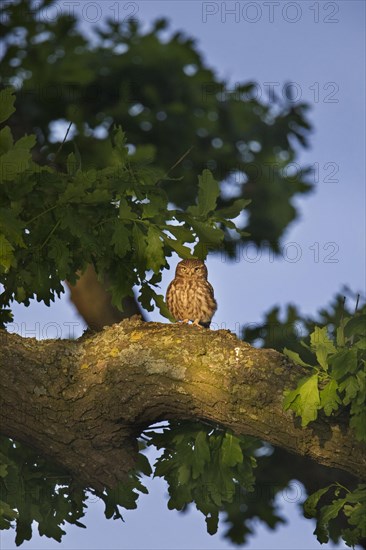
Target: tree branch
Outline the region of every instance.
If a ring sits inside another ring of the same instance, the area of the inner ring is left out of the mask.
[[[225,426],[237,434],[253,435],[288,451],[309,457],[326,466],[344,470],[358,477],[365,477],[366,461],[365,445],[358,443],[341,414],[336,423],[324,416],[303,430],[292,413],[282,411],[283,389],[292,388],[305,373],[304,369],[293,364],[288,358],[273,350],[253,348],[227,331],[201,330],[193,326],[149,323],[134,318],[108,328],[102,332],[76,341],[27,339],[1,331],[0,366],[1,370],[0,395],[1,433],[31,446],[68,469],[78,479],[96,488],[111,486],[123,479],[134,465],[137,454],[136,438],[144,427],[163,419],[201,419]]]

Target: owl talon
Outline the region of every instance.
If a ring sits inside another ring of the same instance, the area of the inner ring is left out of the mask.
[[[196,326],[200,329],[204,328],[202,326],[202,324],[201,326],[198,319],[195,319],[192,324]]]

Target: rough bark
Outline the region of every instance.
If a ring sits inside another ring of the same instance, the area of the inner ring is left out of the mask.
[[[358,477],[365,477],[366,447],[357,442],[341,415],[335,423],[324,417],[303,430],[291,412],[284,412],[282,406],[284,388],[293,387],[305,371],[272,349],[257,349],[239,340],[228,331],[212,331],[191,326],[147,323],[135,318],[107,328],[102,332],[76,341],[58,340],[37,341],[0,331],[1,346],[0,419],[2,433],[29,445],[62,465],[83,482],[95,487],[112,486],[133,467],[137,452],[136,438],[144,427],[163,419],[201,419],[227,426],[235,433],[253,435],[288,451],[309,457],[323,465],[344,470]]]

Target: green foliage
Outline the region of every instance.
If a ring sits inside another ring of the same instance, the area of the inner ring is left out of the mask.
[[[334,339],[329,338],[327,327],[320,328],[316,326],[310,336],[310,344],[301,343],[313,356],[312,364],[305,363],[298,354],[285,348],[284,352],[296,363],[311,371],[310,375],[302,379],[294,390],[285,392],[284,406],[285,410],[292,409],[301,419],[304,427],[318,418],[319,411],[323,411],[327,417],[334,416],[342,405],[349,410],[350,424],[354,431],[358,440],[366,442],[366,420],[365,413],[366,391],[365,376],[366,352],[366,315],[357,314],[352,318],[344,317],[336,329],[336,335]]]
[[[359,441],[366,441],[366,386],[365,382],[366,346],[366,315],[361,312],[351,317],[340,317],[339,326],[333,326],[333,336],[329,337],[328,329],[315,326],[310,335],[310,343],[300,342],[310,358],[307,364],[298,353],[285,348],[284,353],[292,360],[311,373],[299,381],[298,385],[293,391],[285,390],[284,406],[285,410],[293,410],[298,417],[300,415],[303,428],[318,418],[320,413],[335,419],[341,410],[347,410],[349,417],[349,424]],[[308,498],[304,506],[306,517],[316,517],[317,525],[315,533],[320,543],[328,542],[333,523],[341,517],[346,520],[346,527],[342,527],[340,534],[347,545],[353,546],[359,543],[366,535],[365,515],[366,511],[366,485],[361,485],[353,492],[337,484],[333,484],[317,491]],[[320,507],[319,502],[326,494],[328,501],[333,492],[336,498]]]
[[[130,473],[128,481],[113,488],[99,491],[75,483],[68,473],[50,463],[25,446],[0,437],[0,528],[5,529],[15,526],[17,546],[32,538],[32,522],[37,522],[39,534],[60,541],[65,532],[61,527],[68,523],[84,527],[79,520],[84,516],[89,493],[104,501],[106,518],[123,519],[120,508],[135,509],[138,493],[148,493],[141,481],[141,475],[151,475],[152,471],[147,458],[140,453],[136,470]],[[253,490],[254,477],[252,469],[257,465],[252,453],[260,446],[253,438],[238,438],[222,429],[209,427],[201,423],[173,422],[168,429],[164,429],[162,433],[147,431],[149,444],[165,450],[154,466],[154,475],[163,477],[168,481],[170,498],[168,508],[182,510],[193,501],[206,518],[208,532],[214,534],[217,529],[219,512],[232,503],[240,492],[248,493]]]
[[[247,538],[255,533],[259,522],[263,523],[267,529],[273,530],[280,524],[286,524],[285,520],[279,512],[276,501],[283,491],[287,489],[291,480],[295,477],[292,468],[294,461],[291,454],[290,464],[284,461],[283,450],[273,448],[267,444],[263,445],[259,440],[253,453],[256,458],[255,480],[253,492],[248,492],[243,488],[238,488],[236,496],[232,503],[226,503],[222,515],[227,528],[225,535],[228,539],[239,546],[249,542]]]
[[[318,388],[318,375],[316,374],[308,378],[302,379],[296,389],[287,393],[284,402],[284,410],[293,409],[297,416],[301,416],[302,422],[302,426],[305,427],[310,422],[316,420],[317,416],[317,412],[320,407],[320,400]]]
[[[147,431],[143,433],[149,438],[149,444],[164,450],[156,462],[154,475],[162,477],[167,481],[169,497],[168,507],[183,511],[193,504],[206,518],[207,529],[210,534],[216,532],[219,520],[227,526],[225,536],[235,544],[244,544],[260,520],[271,529],[286,521],[276,512],[275,500],[277,493],[286,488],[293,475],[283,468],[283,460],[276,466],[272,459],[277,452],[255,438],[247,436],[238,438],[222,428],[199,422],[178,422],[174,421],[161,433]]]
[[[1,436],[0,441],[0,529],[9,529],[15,522],[16,536],[15,541],[18,546],[26,540],[30,540],[32,535],[32,522],[37,521],[39,534],[60,541],[65,532],[60,526],[68,523],[84,527],[79,520],[84,516],[85,500],[85,491],[71,484],[71,480],[67,473],[49,463],[26,447]]]
[[[65,532],[61,527],[67,523],[81,527],[85,527],[79,520],[84,517],[89,494],[105,502],[105,518],[123,519],[119,507],[130,509],[136,508],[136,501],[138,497],[138,492],[147,493],[147,489],[142,484],[140,480],[142,473],[148,475],[152,472],[145,456],[139,453],[136,471],[130,473],[129,480],[125,483],[121,483],[112,490],[99,491],[80,485],[73,480],[67,472],[42,458],[29,448],[6,438],[0,436],[0,529],[8,529],[15,526],[16,537],[15,542],[18,547],[26,540],[30,540],[32,536],[32,522],[38,523],[38,533],[60,542]]]
[[[305,516],[309,518],[316,518],[317,525],[314,533],[320,543],[327,543],[329,540],[329,531],[333,522],[340,521],[341,517],[346,522],[346,526],[342,530],[342,537],[346,544],[353,547],[366,537],[366,484],[360,484],[353,492],[339,484],[335,483],[319,490],[310,496],[304,504],[304,508]],[[321,505],[320,502],[325,496],[329,499],[333,499],[330,503]]]
[[[109,148],[108,129],[115,125],[123,127],[132,143],[143,147],[135,160],[145,164],[159,151],[156,166],[166,174],[189,149],[179,168],[180,177],[161,183],[171,203],[182,209],[193,204],[196,194],[196,175],[209,167],[223,191],[218,201],[218,207],[228,207],[232,198],[252,201],[248,209],[248,230],[257,245],[266,240],[276,251],[285,228],[299,215],[293,200],[311,190],[313,178],[309,167],[300,167],[295,176],[287,168],[298,164],[298,148],[307,146],[310,126],[307,120],[307,105],[287,98],[276,98],[272,105],[264,95],[258,100],[258,88],[254,82],[236,84],[234,89],[206,64],[193,39],[180,32],[170,32],[167,21],[159,20],[146,32],[136,19],[119,21],[106,18],[102,27],[94,29],[93,40],[84,36],[77,20],[53,8],[54,1],[39,0],[30,6],[30,0],[2,3],[1,10],[3,56],[0,87],[16,86],[18,90],[17,109],[9,122],[16,139],[37,129],[39,141],[33,155],[42,164],[54,161],[59,169],[65,167],[67,155],[66,147],[55,157],[54,123],[61,120],[73,123],[72,132],[86,170],[103,168],[110,164],[114,154]],[[233,255],[236,245],[242,241],[225,227],[225,240],[215,245]],[[52,11],[52,20],[43,15]]]
[[[365,344],[365,324],[366,304],[359,306],[359,312],[354,316],[353,302],[358,302],[358,296],[346,287],[333,299],[330,305],[319,310],[318,314],[312,317],[304,317],[295,305],[289,304],[283,313],[277,305],[267,313],[263,322],[254,327],[244,328],[243,339],[250,343],[268,348],[273,348],[281,352],[285,349],[286,355],[298,365],[302,366],[310,374],[300,380],[298,387],[288,393],[285,400],[301,418],[303,427],[323,414],[336,421],[338,415],[345,409],[350,413],[354,408],[361,414],[349,415],[351,427],[356,420],[356,433],[362,438],[365,421],[361,419],[363,414],[358,403],[347,403],[346,388],[349,396],[356,390],[355,370],[355,359],[357,355],[357,371],[362,380],[357,386],[357,395],[360,403],[365,397],[361,397],[363,389],[363,351]],[[336,543],[341,535],[349,544],[352,540],[347,537],[347,528],[344,524],[344,513],[340,512],[336,520],[327,524],[328,536]],[[314,490],[314,486],[322,485],[322,479],[314,480],[311,472],[308,476],[304,465],[304,471],[291,471],[291,464],[286,464],[287,478],[289,482],[292,476],[302,481],[310,495]],[[279,471],[283,456],[277,461],[278,448],[270,459],[271,473],[277,467],[275,478],[285,475],[283,468]],[[321,503],[329,501],[328,485],[316,493],[319,499],[321,493],[325,495]],[[240,526],[241,516],[235,509],[230,519]],[[346,381],[344,391],[340,391],[339,375]],[[318,521],[322,522],[319,509],[314,509],[312,517],[318,517]],[[355,528],[354,534],[358,536],[356,543],[361,538],[360,531]],[[268,499],[262,505],[264,509],[269,505]],[[320,325],[326,325],[327,329],[319,329]],[[312,502],[313,494],[307,501]]]
[[[309,371],[309,375],[300,380],[297,388],[287,392],[284,403],[286,408],[291,408],[301,418],[303,426],[316,419],[321,411],[327,416],[336,417],[340,409],[346,407],[350,414],[350,425],[355,429],[357,437],[363,441],[365,437],[365,421],[363,409],[365,400],[365,377],[364,373],[366,341],[366,304],[359,307],[358,313],[352,314],[349,304],[357,297],[346,288],[337,295],[328,309],[322,308],[316,318],[303,317],[294,305],[288,305],[285,314],[281,316],[279,307],[275,307],[267,313],[265,321],[254,328],[248,328],[243,331],[243,338],[250,343],[260,343],[265,347],[273,348],[285,353],[292,361]],[[320,324],[327,325],[320,328]]]
[[[162,433],[149,433],[149,445],[153,445],[158,449],[164,449],[162,455],[156,460],[154,476],[164,477],[168,484],[169,499],[168,504],[168,509],[184,510],[189,504],[194,503],[196,507],[206,518],[207,530],[209,534],[215,534],[218,528],[219,512],[236,499],[240,491],[247,493],[253,491],[254,478],[253,469],[257,464],[252,452],[259,446],[254,438],[246,437],[239,438],[220,428],[215,428],[202,423],[172,422],[168,428],[163,429]]]
[[[93,264],[100,278],[108,273],[113,304],[120,308],[123,297],[131,294],[133,285],[141,286],[140,302],[150,311],[153,299],[163,315],[169,316],[161,297],[154,289],[160,281],[162,268],[168,268],[167,258],[175,251],[183,258],[191,257],[191,249],[186,245],[194,245],[193,256],[204,259],[211,248],[216,247],[224,240],[224,227],[236,228],[233,222],[215,210],[220,190],[210,171],[204,170],[199,179],[197,204],[184,211],[169,207],[168,196],[160,184],[163,174],[154,168],[149,172],[134,161],[134,155],[129,156],[125,136],[121,128],[116,128],[110,150],[113,163],[102,169],[82,169],[80,155],[70,154],[67,159],[67,173],[58,172],[47,166],[40,166],[31,160],[31,148],[35,142],[33,136],[13,142],[10,131],[6,133],[7,139],[2,142],[2,153],[0,157],[3,173],[0,189],[0,199],[3,206],[0,210],[0,281],[5,288],[0,298],[2,310],[13,300],[27,304],[33,296],[47,304],[63,291],[62,280],[75,281],[77,271],[83,271],[88,264]],[[0,100],[10,107],[14,98],[6,91],[1,91]],[[238,210],[244,203],[232,205]],[[144,156],[138,152],[140,159]]]
[[[352,310],[352,306],[357,300],[357,294],[353,292],[347,287],[343,287],[340,293],[336,294],[328,307],[321,308],[316,315],[310,316],[306,316],[301,313],[296,305],[292,304],[287,305],[283,312],[279,306],[272,307],[264,316],[263,322],[259,323],[254,327],[252,325],[245,327],[242,333],[242,337],[246,342],[263,347],[275,349],[282,353],[285,347],[301,355],[303,359],[306,363],[310,363],[312,359],[312,354],[301,344],[301,340],[310,343],[309,334],[314,330],[314,326],[323,326],[327,325],[330,332],[334,337],[336,336],[335,329],[344,317],[351,317],[354,313],[354,307]],[[366,303],[362,307],[359,306],[360,313],[366,313]]]
[[[354,299],[355,297],[346,287],[343,293],[336,296],[329,309],[322,309],[316,318],[303,318],[295,306],[289,304],[285,313],[281,320],[280,309],[276,307],[269,311],[263,324],[243,330],[243,338],[250,343],[255,343],[261,340],[264,347],[270,347],[284,353],[297,364],[310,371],[308,376],[299,381],[299,386],[285,395],[285,408],[291,408],[301,418],[303,427],[318,417],[319,411],[323,411],[326,416],[335,416],[340,406],[347,406],[350,412],[350,425],[354,428],[359,439],[365,439],[365,422],[363,409],[365,398],[365,380],[364,369],[366,338],[366,305],[362,306],[357,314],[351,317],[352,313],[347,307],[347,298]],[[318,324],[327,324],[323,328],[319,328]]]

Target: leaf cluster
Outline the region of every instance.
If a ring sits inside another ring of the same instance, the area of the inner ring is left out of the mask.
[[[363,416],[363,405],[365,397],[364,367],[365,363],[366,331],[366,304],[358,306],[359,296],[353,293],[346,287],[336,295],[328,308],[322,308],[315,317],[302,316],[296,306],[289,304],[283,314],[277,305],[266,314],[264,322],[254,327],[244,328],[243,339],[252,344],[275,349],[286,354],[297,364],[309,371],[309,376],[303,378],[297,388],[287,394],[285,401],[287,407],[295,411],[302,419],[303,426],[316,419],[321,410],[326,416],[335,417],[343,410],[350,412],[350,425],[354,427],[359,439],[363,440],[365,436]],[[351,302],[357,301],[358,313],[351,311]],[[318,325],[326,325],[321,329]]]
[[[329,339],[334,343],[337,337],[337,328],[343,324],[345,319],[351,319],[354,315],[354,303],[359,303],[359,295],[353,292],[347,287],[343,287],[340,293],[335,296],[329,305],[320,309],[317,314],[310,316],[304,316],[294,304],[288,304],[285,309],[277,306],[270,309],[265,315],[263,321],[255,326],[244,327],[242,337],[246,342],[266,348],[273,348],[282,353],[284,348],[291,350],[290,355],[296,358],[299,356],[302,362],[309,365],[317,365],[316,354],[312,351],[310,335],[315,331],[315,327],[326,325]],[[284,458],[280,449],[274,449],[273,455],[266,457],[269,471],[273,474],[272,478],[277,480],[285,476],[285,482],[295,478],[303,483],[309,496],[320,486],[328,487],[329,482],[333,480],[329,471],[328,475],[317,466],[304,463],[297,456],[297,463],[293,457],[284,465]],[[346,528],[344,516],[340,515],[337,520],[328,524],[329,536],[333,542],[337,542]],[[336,422],[339,414],[348,415],[350,407],[337,402],[339,409],[333,412],[330,417]],[[315,389],[315,407],[318,407],[321,391],[328,385],[326,380]],[[366,312],[366,305],[358,305],[359,312],[357,316],[364,316]],[[257,468],[257,484],[261,481],[261,469]],[[304,367],[309,373],[309,377],[317,371]],[[313,416],[311,406],[304,416]],[[352,480],[346,478],[342,483],[352,485]],[[336,401],[341,401],[342,396],[338,397],[339,390],[336,390]],[[322,415],[324,411],[316,408],[315,413]],[[249,511],[255,510],[255,506],[250,502]],[[327,392],[324,392],[322,401],[324,405]],[[311,382],[304,389],[303,399]],[[328,390],[335,387],[334,382],[328,386]],[[321,503],[328,500],[326,493]],[[268,499],[261,506],[268,506]],[[310,391],[309,399],[311,404],[312,396]],[[237,515],[240,528],[240,514]],[[333,403],[331,398],[327,408]],[[347,340],[350,346],[352,337]],[[352,342],[356,342],[355,334]],[[335,477],[339,479],[339,472]],[[361,334],[358,338],[363,339]]]
[[[119,508],[132,509],[137,507],[136,501],[139,493],[148,493],[141,481],[142,474],[151,475],[151,468],[145,456],[139,452],[135,470],[129,474],[129,479],[113,488],[102,491],[84,486],[72,478],[69,473],[35,453],[30,447],[0,436],[0,530],[15,527],[15,542],[17,547],[27,540],[31,540],[33,522],[37,522],[39,535],[54,539],[59,542],[66,533],[62,527],[69,523],[85,529],[85,525],[79,520],[85,516],[89,498],[98,498],[105,504],[105,518],[123,519]]]
[[[32,536],[32,522],[37,521],[39,534],[60,541],[65,532],[62,527],[65,523],[74,524],[80,527],[85,527],[79,520],[84,516],[85,500],[85,491],[72,484],[70,476],[65,472],[40,457],[27,447],[1,436],[0,441],[0,529],[10,529],[15,523],[16,533],[15,543],[18,547],[26,540],[30,540]]]
[[[327,327],[320,328],[316,326],[310,337],[310,344],[301,343],[313,356],[312,364],[304,361],[298,353],[285,348],[284,353],[297,364],[311,370],[312,374],[303,378],[295,389],[285,392],[284,406],[285,410],[292,409],[301,419],[303,428],[310,422],[316,420],[320,410],[328,417],[335,416],[341,407],[347,408],[349,415],[349,425],[354,429],[357,439],[361,441],[366,441],[365,403],[366,399],[365,375],[366,353],[366,315],[356,315],[352,318],[344,317],[336,331],[336,339],[331,339],[328,335]]]
[[[183,33],[170,30],[166,20],[157,20],[148,31],[136,18],[109,18],[93,30],[92,38],[83,34],[84,25],[55,6],[56,0],[19,0],[2,4],[1,44],[3,53],[0,87],[16,86],[18,90],[17,110],[9,122],[16,139],[37,129],[38,142],[32,156],[43,165],[53,161],[60,170],[66,164],[67,146],[55,157],[55,142],[63,140],[56,135],[55,129],[60,123],[73,122],[71,131],[87,170],[104,168],[111,158],[108,134],[113,125],[123,126],[131,144],[143,146],[151,158],[155,149],[160,153],[155,164],[165,174],[187,150],[192,150],[180,165],[180,177],[161,183],[171,203],[182,210],[193,204],[196,196],[196,175],[206,168],[212,171],[222,190],[219,207],[229,206],[232,198],[252,200],[245,217],[238,221],[246,224],[252,240],[258,245],[267,240],[273,249],[278,251],[280,238],[288,225],[298,217],[298,211],[293,199],[308,193],[316,181],[310,166],[299,166],[297,149],[307,146],[311,128],[307,119],[308,105],[294,101],[287,93],[268,99],[265,89],[254,82],[241,82],[234,85],[220,78],[205,61],[194,40]],[[225,228],[225,240],[218,246],[230,254],[239,253],[242,240]],[[45,16],[51,11],[52,19]]]
[[[350,427],[354,430],[357,440],[366,441],[366,392],[365,383],[366,345],[366,314],[357,313],[352,317],[342,317],[334,332],[334,336],[330,339],[326,325],[322,328],[316,326],[310,336],[310,343],[300,342],[310,359],[304,360],[299,353],[285,348],[284,353],[293,361],[312,373],[302,378],[295,390],[285,390],[284,406],[285,410],[292,410],[299,416],[303,427],[316,420],[320,413],[335,419],[342,411],[348,415]],[[366,536],[365,514],[366,510],[366,485],[361,485],[352,492],[338,484],[333,484],[320,489],[309,496],[304,506],[306,517],[316,517],[317,525],[314,533],[321,543],[327,542],[334,531],[339,532],[346,544],[353,546]],[[319,500],[326,495],[329,500],[334,492],[334,498],[330,503],[319,506]],[[335,530],[334,526],[341,517],[346,526]]]
[[[1,308],[6,309],[12,299],[27,305],[33,297],[48,304],[63,292],[63,279],[75,284],[77,275],[91,263],[101,279],[108,274],[113,304],[120,309],[124,297],[132,294],[133,285],[140,286],[140,302],[149,311],[154,309],[150,301],[154,300],[163,315],[169,317],[163,298],[155,290],[160,281],[162,268],[169,268],[167,258],[175,252],[182,258],[195,257],[204,259],[210,249],[217,247],[224,238],[224,228],[237,229],[231,219],[237,216],[249,202],[242,199],[232,202],[229,208],[216,208],[220,190],[210,171],[204,170],[199,178],[197,203],[186,210],[170,207],[167,194],[160,184],[163,173],[148,162],[143,151],[138,151],[139,163],[129,156],[125,135],[121,128],[116,128],[110,145],[111,163],[105,168],[83,170],[78,149],[67,157],[66,172],[60,172],[48,166],[40,166],[31,159],[31,149],[35,142],[35,136],[27,136],[14,142],[9,126],[5,126],[0,132],[0,168],[2,175],[0,191],[0,281],[5,287],[0,299]],[[14,95],[8,90],[0,92],[4,120],[13,112]]]
[[[343,318],[353,316],[355,303],[360,302],[359,295],[346,286],[342,286],[341,291],[334,296],[329,304],[320,308],[318,312],[312,315],[304,315],[296,305],[291,303],[283,307],[277,305],[269,309],[264,315],[263,321],[243,327],[242,336],[243,340],[255,346],[275,349],[281,353],[285,347],[300,354],[304,362],[311,362],[312,354],[300,343],[303,339],[308,345],[310,341],[309,336],[316,326],[323,326],[327,325],[330,335],[336,336],[336,330]],[[366,305],[358,305],[358,311],[366,314]]]
[[[319,490],[310,496],[304,504],[304,511],[307,518],[316,518],[316,528],[314,533],[321,544],[329,542],[329,531],[333,522],[337,522],[341,519],[346,521],[347,527],[342,530],[342,537],[346,544],[354,548],[360,541],[366,537],[366,484],[360,484],[353,492],[338,483],[335,483]],[[322,504],[321,501],[325,496],[332,499],[331,504]]]
[[[156,462],[154,476],[162,477],[167,481],[169,496],[168,509],[184,510],[189,504],[194,503],[196,507],[206,518],[207,530],[210,535],[217,533],[219,512],[238,499],[241,491],[248,493],[252,491],[255,479],[253,472],[256,462],[253,453],[258,446],[258,442],[250,437],[237,437],[225,430],[198,422],[171,422],[168,428],[164,428],[161,433],[153,432],[149,438],[149,444],[164,450]]]
[[[67,523],[85,527],[81,520],[87,512],[88,500],[97,498],[105,504],[105,518],[123,520],[122,509],[136,509],[139,494],[148,492],[142,481],[142,475],[163,477],[169,484],[169,508],[183,511],[193,504],[205,515],[208,533],[216,533],[220,514],[228,526],[227,537],[238,544],[242,543],[251,532],[250,522],[255,516],[272,528],[285,520],[275,514],[274,501],[276,492],[287,485],[287,477],[273,487],[273,471],[270,467],[261,483],[254,479],[254,470],[257,466],[256,456],[262,447],[260,442],[251,437],[236,437],[223,429],[198,422],[170,422],[169,429],[151,428],[144,431],[139,449],[146,449],[146,444],[164,450],[152,469],[146,457],[140,451],[135,470],[130,472],[128,480],[114,487],[99,491],[76,482],[67,472],[49,462],[24,445],[5,438],[0,438],[0,529],[8,529],[14,526],[17,546],[31,539],[33,527],[37,524],[39,534],[61,541]],[[263,469],[263,456],[258,461],[258,470]]]

